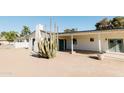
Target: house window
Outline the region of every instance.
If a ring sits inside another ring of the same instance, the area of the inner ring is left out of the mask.
[[[90,42],[94,42],[94,38],[90,38]]]
[[[77,45],[77,39],[73,39],[73,44],[76,45]]]

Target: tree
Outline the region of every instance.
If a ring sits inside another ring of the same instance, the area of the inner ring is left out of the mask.
[[[12,42],[16,39],[17,35],[17,32],[13,31],[9,31],[11,32],[6,32],[4,36],[5,37],[7,41]]]
[[[124,17],[116,17],[111,20],[113,21],[111,21],[114,26],[114,28],[120,29],[118,28],[124,28]]]
[[[69,29],[65,29],[64,32],[66,33],[67,32],[71,32],[71,30]]]
[[[64,31],[65,33],[70,32],[75,32],[77,30],[73,28],[71,29],[65,29]]]
[[[109,20],[106,18],[103,19],[99,22],[95,24],[97,25],[95,25],[97,30],[102,30],[115,29],[120,29],[124,28],[124,17],[116,17],[111,20]]]
[[[103,19],[99,22],[95,24],[97,25],[95,25],[97,30],[103,30],[112,29],[113,27],[112,23],[111,25],[111,20],[109,20],[106,18]]]
[[[31,33],[29,27],[27,26],[23,26],[23,29],[21,33],[21,36],[25,36],[30,34]]]
[[[0,35],[1,37],[5,36],[6,32],[4,31],[3,32],[2,31]]]

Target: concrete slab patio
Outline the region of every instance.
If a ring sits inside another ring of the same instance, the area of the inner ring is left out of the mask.
[[[72,55],[67,52],[60,52],[58,53],[56,58],[52,59],[49,59],[39,58],[31,56],[31,54],[30,50],[26,49],[0,49],[0,76],[71,76],[75,77],[90,76],[124,76],[124,64],[123,60],[117,60],[107,57],[103,61],[97,60],[94,58],[88,56],[96,56],[96,54],[94,52],[93,54],[89,53],[83,53],[85,54],[77,53]]]

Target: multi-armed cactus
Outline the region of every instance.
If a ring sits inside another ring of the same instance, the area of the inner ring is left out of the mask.
[[[56,34],[55,33],[50,33],[49,36],[47,36],[43,40],[41,40],[38,43],[39,54],[40,54],[40,56],[50,59],[49,58],[52,58],[56,56],[56,52],[57,52],[57,38],[56,38]],[[47,35],[48,35],[48,34]]]

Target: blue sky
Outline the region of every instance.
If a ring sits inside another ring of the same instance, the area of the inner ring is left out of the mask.
[[[50,18],[49,16],[0,16],[0,32],[3,31],[14,31],[12,30],[20,32],[22,29],[23,25],[26,25],[30,27],[31,31],[34,31],[35,30],[35,26],[38,24],[42,24],[47,26],[47,30],[49,30]],[[94,30],[95,28],[95,23],[106,17],[109,19],[113,18],[115,16],[53,16],[52,18],[52,22],[54,25],[55,21],[58,25],[61,31],[62,31],[67,28],[79,28],[77,29],[81,31],[86,30]]]

